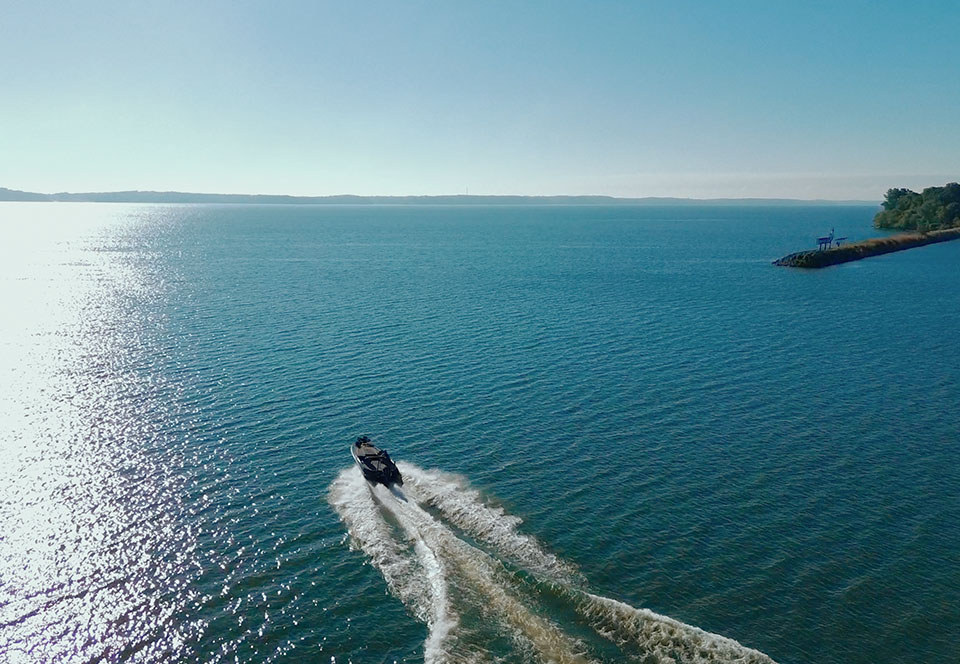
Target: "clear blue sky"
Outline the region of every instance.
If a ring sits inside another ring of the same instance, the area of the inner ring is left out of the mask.
[[[134,189],[310,194],[550,194],[600,193],[622,196],[764,196],[878,199],[889,185],[919,187],[960,179],[960,2],[738,2],[294,2],[165,2],[1,2],[0,26],[0,186],[45,192]]]

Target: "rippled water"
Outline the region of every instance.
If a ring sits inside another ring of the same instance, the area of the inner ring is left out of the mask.
[[[814,272],[773,268],[768,261],[802,247],[831,227],[855,240],[872,234],[869,208],[373,207],[277,207],[4,204],[0,206],[0,289],[4,304],[0,336],[0,660],[13,662],[162,661],[663,661],[893,662],[960,660],[960,419],[951,406],[960,398],[960,360],[954,337],[960,322],[960,243],[947,243]],[[388,448],[410,478],[402,492],[370,489],[350,466],[347,444],[361,432]]]

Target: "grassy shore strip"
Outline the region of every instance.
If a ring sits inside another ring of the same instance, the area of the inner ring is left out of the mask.
[[[960,239],[960,228],[952,228],[922,233],[904,233],[882,238],[873,238],[860,242],[848,244],[822,251],[814,250],[795,252],[773,262],[773,265],[806,268],[820,268],[940,242]]]

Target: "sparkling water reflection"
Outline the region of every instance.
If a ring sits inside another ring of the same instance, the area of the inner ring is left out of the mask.
[[[190,566],[196,555],[192,523],[182,517],[181,477],[144,451],[146,442],[156,445],[166,436],[155,378],[142,370],[149,352],[142,333],[162,292],[150,276],[125,257],[132,250],[128,238],[137,232],[127,208],[95,206],[8,206],[17,210],[16,220],[4,219],[0,277],[5,307],[0,365],[4,388],[0,401],[0,599],[0,650],[9,662],[88,661],[104,657],[121,660],[136,653],[156,659],[175,654],[200,628],[179,616],[194,594]]]

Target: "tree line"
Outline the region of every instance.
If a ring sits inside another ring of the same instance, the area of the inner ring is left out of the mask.
[[[906,188],[892,188],[888,190],[882,204],[883,208],[874,218],[874,227],[881,228],[911,230],[922,232],[946,228],[960,227],[960,183],[950,183],[940,187],[929,187],[918,193]]]

